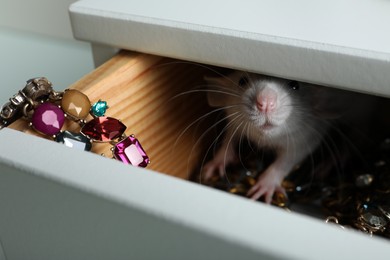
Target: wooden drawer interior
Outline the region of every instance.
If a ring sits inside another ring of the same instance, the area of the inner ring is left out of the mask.
[[[198,174],[193,178],[199,167],[204,164],[208,155],[213,153],[212,146],[218,133],[215,129],[215,123],[220,120],[218,113],[213,113],[207,102],[204,76],[223,69],[151,55],[126,51],[122,51],[104,64],[69,87],[84,92],[93,103],[101,99],[107,101],[110,107],[106,114],[120,120],[127,126],[126,135],[133,134],[139,139],[151,160],[151,164],[147,168],[155,171],[184,179],[197,179]],[[107,161],[111,156],[110,145],[106,143],[94,143],[92,151],[98,154],[104,154],[106,158],[100,158]],[[379,117],[382,117],[383,125],[379,128],[373,130],[378,136],[382,135],[387,136],[390,122],[387,116],[377,115],[373,121],[379,122]],[[40,135],[28,127],[26,120],[21,119],[13,123],[10,127],[34,135]],[[318,205],[303,208],[293,207],[293,211],[302,212],[322,218]],[[389,112],[390,104],[387,99],[378,98],[380,110]],[[77,132],[80,126],[68,119],[65,129]],[[54,89],[60,90],[65,87],[58,86],[53,82]],[[234,190],[237,186],[229,190],[232,193],[241,194]],[[381,134],[377,130],[382,129]],[[311,175],[308,175],[312,182]]]
[[[126,135],[134,134],[140,141],[150,158],[151,162],[146,168],[159,172],[186,179],[195,165],[202,161],[207,137],[203,135],[207,119],[197,120],[209,110],[204,92],[195,90],[204,87],[203,76],[210,70],[199,65],[156,56],[125,51],[121,52],[104,64],[69,87],[85,93],[93,103],[100,99],[108,102],[109,108],[106,115],[120,120],[127,126]],[[94,143],[92,151],[98,154],[103,154],[107,157],[111,157],[110,145],[106,143]],[[27,121],[21,119],[13,123],[10,127],[34,135],[40,135],[27,126]],[[76,123],[66,120],[66,126],[62,129],[77,131],[79,127]],[[54,90],[61,90],[67,87],[57,85],[52,81]],[[198,139],[202,135],[202,140]]]
[[[93,103],[100,99],[107,101],[110,107],[107,111],[106,115],[120,120],[127,126],[126,135],[134,134],[139,140],[149,156],[151,161],[147,168],[155,171],[184,179],[195,177],[191,174],[206,162],[206,156],[213,154],[213,142],[218,135],[215,122],[219,122],[221,113],[216,112],[208,105],[206,96],[204,76],[211,75],[215,76],[215,69],[223,73],[224,68],[211,67],[200,64],[140,53],[127,51],[122,51],[101,66],[72,85],[68,88],[77,89],[86,94]],[[372,117],[370,126],[373,132],[369,135],[380,138],[386,137],[390,124],[388,117],[376,113]],[[91,151],[112,159],[111,145],[104,143],[94,143]],[[46,138],[27,126],[27,120],[21,119],[14,123],[9,127]],[[389,111],[390,103],[387,99],[378,97],[376,101],[379,107],[378,111]],[[68,119],[64,128],[75,132],[79,131],[80,126]],[[61,90],[67,87],[57,85],[53,82],[54,90]],[[381,122],[379,127],[371,127],[372,122]]]

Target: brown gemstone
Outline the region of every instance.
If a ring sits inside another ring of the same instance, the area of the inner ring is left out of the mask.
[[[105,142],[113,140],[121,137],[126,129],[126,127],[123,123],[118,120],[114,118],[108,117],[97,117],[86,123],[81,130],[81,133],[85,135],[91,139],[97,141],[101,141]]]
[[[91,104],[89,99],[86,95],[81,92],[77,90],[66,90],[63,95],[62,101],[61,102],[61,106],[64,112],[74,118],[79,119],[85,119],[88,115],[90,110]]]

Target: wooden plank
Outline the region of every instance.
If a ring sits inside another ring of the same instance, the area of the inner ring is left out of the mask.
[[[106,115],[119,119],[128,127],[126,131],[127,135],[134,134],[140,141],[150,157],[152,163],[147,167],[153,170],[182,178],[187,178],[193,167],[201,158],[202,154],[201,150],[202,142],[198,142],[197,138],[203,131],[204,127],[197,127],[197,124],[185,131],[188,126],[207,111],[208,107],[203,93],[187,95],[179,95],[187,90],[197,88],[203,84],[203,76],[207,69],[192,63],[182,62],[175,60],[151,55],[122,51],[116,56],[69,87],[73,89],[77,89],[86,94],[93,103],[101,99],[107,101],[110,107],[107,111]],[[11,124],[11,128],[30,134],[48,138],[39,134],[29,127],[27,120],[21,119]],[[111,145],[104,143],[94,143],[92,151],[111,158]],[[79,126],[75,123],[68,120],[62,130],[79,131]],[[63,88],[53,83],[54,89],[58,90]]]

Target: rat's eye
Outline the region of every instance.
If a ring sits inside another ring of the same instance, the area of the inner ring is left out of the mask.
[[[238,84],[240,87],[244,87],[248,85],[249,81],[248,77],[244,76],[243,76],[239,79]]]
[[[289,81],[288,84],[289,88],[293,90],[298,90],[299,88],[299,82],[297,81]]]

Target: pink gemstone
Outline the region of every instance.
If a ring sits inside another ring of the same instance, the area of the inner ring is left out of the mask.
[[[126,129],[126,127],[123,123],[118,120],[114,118],[108,117],[97,117],[86,123],[81,130],[81,133],[93,140],[105,142],[113,140],[121,137]]]
[[[31,123],[34,128],[38,131],[44,134],[49,135],[55,135],[59,133],[65,121],[65,117],[63,111],[57,106],[51,103],[43,103],[36,108],[32,116]]]
[[[133,136],[130,136],[115,145],[113,152],[114,157],[118,160],[122,161],[123,163],[141,167],[145,167],[147,166],[149,162],[149,158],[138,140]]]

